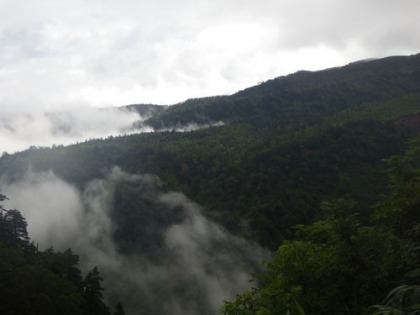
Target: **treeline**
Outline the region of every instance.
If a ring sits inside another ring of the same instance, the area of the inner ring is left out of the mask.
[[[35,149],[0,158],[0,173],[8,176],[10,181],[21,178],[30,166],[34,170],[52,170],[58,175],[82,188],[90,179],[102,177],[104,172],[117,165],[129,173],[150,173],[160,176],[165,190],[181,191],[191,199],[204,206],[206,215],[211,217],[232,232],[258,241],[263,245],[274,250],[282,240],[293,237],[292,227],[297,224],[310,223],[319,218],[318,204],[323,200],[343,196],[358,200],[363,207],[377,201],[381,193],[387,193],[386,176],[382,171],[382,159],[404,152],[406,142],[412,135],[405,128],[373,120],[362,120],[328,128],[318,134],[288,142],[282,140],[282,136],[239,125],[212,128],[189,133],[170,132],[145,134],[91,141],[73,146],[49,149]]]
[[[176,128],[191,123],[204,123],[224,121],[227,125],[183,133],[166,131],[94,140],[66,147],[32,149],[13,155],[4,155],[0,160],[0,174],[7,175],[11,182],[22,176],[30,166],[34,170],[53,170],[56,174],[81,187],[91,179],[100,177],[116,164],[129,173],[153,173],[161,178],[165,189],[181,191],[191,199],[204,206],[206,214],[233,232],[256,240],[274,250],[283,240],[292,238],[294,234],[292,227],[297,224],[308,224],[320,218],[319,203],[325,200],[342,196],[356,200],[366,209],[387,192],[386,177],[382,170],[382,159],[405,152],[407,140],[413,137],[415,130],[410,131],[405,125],[395,123],[403,116],[417,114],[420,91],[420,55],[405,57],[394,57],[317,72],[300,72],[268,81],[230,96],[225,96],[194,99],[163,109],[150,105],[134,105],[130,107],[144,113],[154,111],[155,115],[145,122],[157,128]],[[365,221],[369,210],[362,214]]]
[[[295,227],[297,239],[291,241],[285,241],[278,249],[274,258],[266,264],[266,272],[255,276],[255,288],[238,296],[235,301],[225,303],[221,311],[223,315],[238,314],[294,314],[298,315],[311,314],[420,314],[420,254],[419,250],[420,234],[420,138],[418,136],[405,156],[395,156],[388,160],[391,177],[391,193],[373,206],[374,212],[368,225],[362,223],[359,214],[366,211],[353,201],[346,199],[337,199],[322,203],[323,219],[309,225],[299,225]]]
[[[335,118],[336,123],[342,121],[341,114],[348,116],[350,112],[353,119],[363,113],[371,118],[376,114],[386,113],[390,111],[400,111],[399,115],[404,115],[402,107],[414,104],[404,104],[400,101],[391,108],[374,112],[378,105],[412,95],[418,98],[420,91],[420,54],[411,56],[391,57],[364,63],[355,63],[342,67],[313,72],[303,71],[270,80],[256,86],[244,90],[230,96],[222,96],[194,99],[172,106],[152,117],[146,123],[156,128],[168,128],[185,125],[191,122],[204,123],[222,121],[229,124],[247,124],[262,129],[271,129],[283,134],[297,131],[327,122],[334,123],[328,118]]]
[[[17,209],[5,209],[0,203],[0,313],[6,315],[54,315],[58,314],[85,315],[110,315],[111,311],[103,299],[102,278],[96,266],[83,277],[81,271],[78,267],[79,257],[73,253],[71,249],[61,252],[56,251],[51,248],[44,251],[39,250],[35,244],[31,242],[27,232],[27,221]],[[113,315],[123,315],[124,311],[121,304],[116,304]],[[0,202],[5,200],[6,196],[0,194]]]

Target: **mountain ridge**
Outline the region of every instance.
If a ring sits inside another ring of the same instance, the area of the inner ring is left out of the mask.
[[[59,175],[79,185],[92,178],[100,177],[103,170],[118,165],[128,172],[152,173],[158,175],[169,189],[182,191],[190,198],[205,206],[208,215],[213,216],[233,231],[257,239],[273,248],[287,235],[294,224],[308,222],[317,217],[316,209],[323,198],[332,198],[342,192],[343,178],[365,177],[365,171],[379,182],[385,182],[385,177],[379,174],[381,159],[404,152],[405,141],[414,135],[403,126],[398,126],[393,123],[397,118],[420,112],[420,54],[408,57],[393,57],[316,72],[302,72],[281,77],[250,88],[232,95],[189,100],[181,104],[160,108],[155,105],[131,105],[132,110],[155,110],[155,114],[139,125],[151,125],[157,132],[94,140],[64,148],[32,150],[0,159],[0,173],[22,174],[26,164],[43,170],[51,168]],[[224,121],[226,125],[184,133],[169,132],[193,122],[199,126],[213,121]],[[273,211],[285,213],[273,219],[274,225],[268,229],[259,221]],[[372,188],[367,203],[373,201],[376,194],[387,189],[379,185],[376,189],[373,181],[365,186]],[[303,205],[292,187],[296,187],[309,198]],[[359,153],[359,157],[353,161],[342,155],[349,150]],[[325,178],[325,184],[310,173],[311,166],[319,173],[319,178]],[[367,196],[358,185],[352,184],[354,192]],[[368,145],[382,154],[374,154],[365,149]],[[338,75],[351,81],[334,81]],[[274,96],[277,84],[284,87]],[[290,78],[299,83],[298,87],[289,82]],[[337,142],[330,134],[336,134],[341,140]],[[255,224],[250,230],[243,228],[249,224]],[[378,71],[383,75],[373,75],[371,71]],[[266,236],[254,235],[257,230]],[[306,156],[303,152],[318,152]],[[349,173],[353,167],[356,175]],[[232,119],[222,120],[229,115]]]
[[[165,263],[180,259],[180,255],[164,246],[168,231],[182,232],[177,241],[200,240],[203,232],[211,230],[212,245],[198,242],[200,251],[218,260],[214,252],[235,253],[241,249],[234,244],[247,244],[246,240],[273,251],[281,244],[294,239],[297,225],[310,224],[326,217],[320,206],[326,201],[342,198],[357,206],[355,211],[362,224],[367,224],[373,212],[372,207],[391,192],[384,160],[405,153],[408,142],[415,137],[420,109],[420,54],[409,57],[394,57],[317,72],[302,72],[272,80],[231,95],[189,100],[183,103],[162,108],[149,104],[135,104],[121,110],[135,111],[152,117],[138,123],[138,127],[148,126],[156,131],[90,140],[67,146],[33,148],[14,154],[4,154],[0,159],[0,178],[2,184],[24,183],[25,188],[34,184],[27,178],[36,177],[40,187],[45,178],[54,179],[45,198],[55,198],[54,188],[64,186],[67,190],[91,201],[85,210],[90,219],[96,219],[90,212],[98,203],[96,198],[102,191],[103,212],[109,216],[106,222],[108,241],[113,242],[112,252],[139,262]],[[139,308],[139,299],[132,300],[131,293],[118,292],[117,297],[136,313],[163,314],[162,295],[176,297],[186,308],[191,298],[198,309],[207,296],[189,290],[189,281],[178,277],[168,288],[166,283],[153,282],[152,294],[140,290],[146,305]],[[184,132],[189,123],[207,127],[221,120],[223,125]],[[206,222],[204,231],[188,226],[192,222]],[[218,236],[232,234],[233,243],[222,242]],[[57,212],[66,207],[58,193]],[[169,208],[162,196],[176,201]],[[190,212],[191,205],[200,205],[200,210]],[[203,262],[206,271],[217,270]],[[209,314],[209,309],[200,309],[200,314]],[[104,272],[105,279],[116,275]],[[43,208],[37,208],[37,216],[42,214]]]
[[[214,121],[222,121],[226,123],[233,123],[250,122],[258,114],[268,122],[282,119],[293,111],[298,115],[305,115],[307,104],[319,107],[317,111],[313,111],[311,115],[328,115],[332,112],[337,112],[362,104],[395,99],[402,95],[419,93],[420,71],[420,55],[391,57],[371,61],[364,63],[351,64],[341,67],[312,72],[302,71],[273,79],[227,96],[217,96],[200,99],[192,99],[169,107],[158,115],[144,122],[157,129],[173,127],[187,123],[187,120],[199,123],[208,123]],[[384,81],[389,82],[391,78],[396,82],[388,89],[388,93],[383,93]],[[316,117],[315,123],[320,122],[320,117]],[[345,95],[334,94],[334,92],[341,92]],[[355,99],[347,99],[349,94]],[[363,79],[363,84],[359,81]],[[304,120],[308,122],[308,117]]]

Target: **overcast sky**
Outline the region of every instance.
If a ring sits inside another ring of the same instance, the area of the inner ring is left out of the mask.
[[[67,111],[70,107],[76,112],[87,112],[79,108],[117,106],[136,103],[173,104],[197,97],[230,94],[263,81],[300,70],[315,70],[344,65],[360,59],[413,54],[420,52],[420,0],[196,0],[0,0],[0,135],[4,151],[13,151],[26,148],[30,138],[43,139],[30,144],[51,144],[63,141],[46,140],[45,133],[52,134],[54,128],[36,118],[43,112]],[[110,114],[109,118],[112,122],[117,119]],[[104,131],[98,130],[97,134],[102,135]],[[21,116],[29,112],[32,116]],[[4,144],[13,143],[13,147]]]
[[[65,106],[88,105],[99,107],[137,103],[172,104],[194,97],[228,94],[271,78],[304,69],[312,70],[345,64],[359,59],[418,53],[420,45],[420,0],[295,0],[291,1],[273,0],[35,0],[0,0],[0,104],[2,112],[38,108],[56,109]]]

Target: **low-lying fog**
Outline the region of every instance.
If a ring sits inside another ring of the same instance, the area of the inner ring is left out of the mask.
[[[263,260],[269,258],[270,253],[256,244],[232,235],[212,221],[204,217],[199,206],[180,193],[161,191],[158,177],[150,175],[135,175],[126,173],[115,167],[104,176],[90,181],[82,191],[55,175],[52,171],[39,173],[30,171],[20,181],[12,182],[3,177],[0,182],[0,191],[11,199],[4,206],[19,209],[27,219],[30,236],[43,249],[53,246],[57,250],[64,250],[70,247],[81,257],[81,267],[85,272],[97,266],[104,278],[105,296],[111,308],[120,300],[123,304],[127,314],[217,314],[224,300],[229,300],[250,287],[249,279]],[[121,251],[121,244],[114,237],[126,225],[139,232],[127,241],[134,242],[127,247],[137,249],[132,251]],[[119,203],[115,203],[116,193],[120,189]],[[130,216],[130,222],[126,222],[121,218]],[[127,198],[135,205],[130,207]],[[123,197],[128,191],[132,193],[127,197]],[[121,203],[128,204],[124,208]]]
[[[153,131],[151,128],[134,128],[133,124],[142,121],[149,117],[142,117],[135,111],[122,108],[109,108],[103,109],[84,107],[80,108],[61,112],[41,112],[17,113],[0,118],[0,139],[2,139],[0,149],[4,152],[12,153],[27,149],[31,146],[41,146],[66,145],[82,141],[93,138],[97,138],[127,134],[135,132]]]

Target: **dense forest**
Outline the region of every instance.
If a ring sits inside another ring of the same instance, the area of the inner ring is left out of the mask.
[[[373,211],[368,224],[363,224],[360,219],[360,215],[364,210],[354,200],[338,199],[322,202],[321,208],[325,218],[310,225],[296,225],[296,240],[283,242],[276,252],[275,257],[266,263],[267,269],[265,273],[257,274],[254,280],[260,285],[239,296],[232,303],[226,301],[221,314],[399,314],[419,314],[420,310],[420,257],[419,253],[420,191],[420,138],[418,136],[405,156],[394,156],[387,161],[390,172],[390,194],[371,207]]]
[[[172,106],[131,105],[123,109],[150,115],[149,119],[139,122],[132,127],[152,126],[155,132],[91,140],[64,147],[40,148],[36,147],[14,154],[4,153],[0,160],[0,173],[4,182],[11,184],[24,180],[29,172],[52,172],[81,191],[86,190],[92,180],[104,178],[115,165],[125,174],[150,174],[154,179],[140,181],[113,179],[110,218],[115,226],[110,232],[118,253],[139,257],[160,266],[173,258],[174,252],[164,247],[169,229],[192,219],[186,202],[170,207],[158,198],[176,191],[200,206],[200,214],[237,238],[225,235],[204,248],[207,253],[217,254],[235,250],[247,266],[255,266],[255,258],[264,256],[268,261],[255,277],[254,286],[232,302],[226,302],[221,311],[225,314],[358,314],[364,313],[393,314],[391,309],[410,309],[415,314],[418,301],[418,254],[419,166],[419,140],[413,141],[420,131],[420,54],[353,63],[343,67],[314,72],[302,71],[265,82],[232,95],[188,100]],[[163,292],[166,299],[175,294],[185,300],[184,309],[211,315],[215,310],[200,299],[201,289],[193,294],[187,288],[194,280],[176,279],[180,284],[166,291],[159,286],[150,289],[155,299]],[[47,253],[31,247],[35,255],[27,258],[24,249],[19,249],[21,258],[7,266],[22,263],[50,270],[36,261]],[[142,314],[160,314],[171,313],[150,300],[145,292]],[[263,254],[246,258],[256,247],[241,244],[238,238],[256,243],[275,254],[272,260]],[[49,255],[76,257],[71,253],[50,251]],[[73,284],[78,297],[84,286]],[[391,168],[391,184],[387,170]],[[389,298],[382,303],[389,291]],[[117,302],[113,296],[112,305]]]

